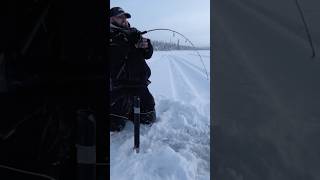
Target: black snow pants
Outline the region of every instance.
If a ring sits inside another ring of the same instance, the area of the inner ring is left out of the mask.
[[[115,90],[110,92],[110,112],[109,116],[110,124],[110,131],[121,131],[125,126],[126,121],[129,120],[133,121],[133,100],[134,96],[138,96],[140,99],[140,123],[145,124],[152,124],[156,119],[155,104],[154,99],[152,95],[149,91],[147,87],[140,87],[136,88],[130,88]]]

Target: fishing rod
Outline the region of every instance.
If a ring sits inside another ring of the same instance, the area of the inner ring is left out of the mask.
[[[190,43],[194,49],[192,50],[196,51],[196,52],[199,57],[204,68],[207,79],[208,81],[209,79],[208,73],[207,71],[202,58],[200,54],[196,49],[196,48],[192,42],[184,35],[183,34],[171,29],[165,28],[160,28],[152,29],[144,31],[141,32],[134,28],[128,28],[130,29],[118,27],[112,24],[110,24],[110,27],[114,28],[126,34],[132,34],[131,30],[132,31],[136,34],[137,34],[140,39],[141,37],[141,35],[154,31],[170,31],[179,35],[183,37],[186,41]]]
[[[207,80],[209,80],[208,73],[206,69],[202,58],[199,52],[197,51],[195,46],[194,45],[187,37],[180,33],[174,30],[173,30],[166,28],[155,28],[157,29],[152,29],[144,31],[140,33],[141,35],[144,34],[154,31],[170,31],[174,33],[178,34],[184,38],[185,38],[186,41],[190,43],[196,52],[198,56],[199,56],[203,66],[206,74]]]

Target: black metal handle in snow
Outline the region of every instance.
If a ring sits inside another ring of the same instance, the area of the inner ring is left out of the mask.
[[[140,98],[138,96],[134,96],[133,110],[134,116],[134,150],[136,150],[136,153],[139,153],[140,139]]]
[[[156,28],[158,29],[153,29],[140,32],[141,35],[145,34],[149,32],[162,30],[163,31],[170,31],[174,33],[178,34],[184,38],[185,38],[185,40],[191,44],[193,48],[195,48],[194,51],[196,51],[197,55],[199,56],[201,61],[204,68],[207,79],[208,81],[209,79],[208,73],[206,69],[202,58],[199,52],[197,51],[194,45],[187,37],[180,33],[174,30],[173,30],[166,28]]]

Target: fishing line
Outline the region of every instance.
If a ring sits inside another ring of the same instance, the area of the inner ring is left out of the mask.
[[[155,28],[157,29],[152,29],[141,32],[141,34],[145,34],[153,31],[170,31],[174,33],[178,34],[184,38],[185,38],[186,41],[190,43],[196,52],[200,59],[204,68],[207,79],[208,80],[209,80],[208,73],[206,69],[202,58],[199,52],[197,51],[195,46],[194,45],[187,37],[180,33],[174,30],[173,30],[166,28]]]

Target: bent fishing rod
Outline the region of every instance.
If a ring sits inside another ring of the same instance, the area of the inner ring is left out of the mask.
[[[196,47],[194,45],[187,37],[180,33],[176,31],[166,28],[155,28],[157,29],[152,29],[144,31],[143,30],[140,34],[142,35],[153,31],[170,31],[179,35],[183,37],[186,41],[190,43],[194,49],[194,52],[195,50],[198,56],[199,56],[203,66],[206,74],[207,80],[209,80],[208,73],[206,69],[202,58],[200,54],[196,49]]]
[[[204,68],[207,79],[208,81],[209,79],[208,73],[207,71],[202,58],[200,54],[196,49],[196,48],[192,42],[184,35],[183,34],[171,29],[165,28],[160,28],[152,29],[144,31],[141,32],[134,28],[131,29],[135,29],[135,32],[139,34],[140,35],[141,35],[154,31],[170,31],[179,35],[183,37],[186,41],[190,43],[194,49],[193,49],[197,54],[199,57],[202,64]],[[127,29],[123,28],[117,27],[111,24],[111,26],[127,34],[130,34]]]

